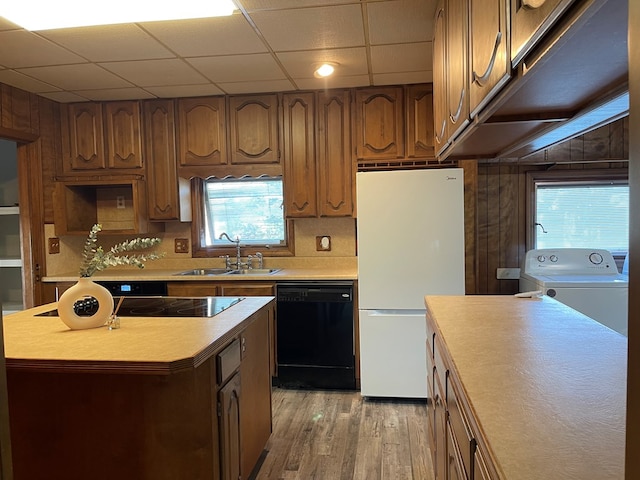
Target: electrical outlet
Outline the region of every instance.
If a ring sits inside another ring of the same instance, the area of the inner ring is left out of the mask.
[[[498,279],[507,279],[518,280],[520,277],[520,268],[497,268],[496,277]]]
[[[316,236],[316,250],[319,251],[330,251],[331,249],[331,237],[329,236]]]
[[[119,209],[124,209],[125,207],[125,197],[121,195],[120,195],[116,197],[116,208]]]
[[[52,238],[48,238],[48,250],[49,254],[59,254],[60,252],[60,245],[59,238],[55,237],[50,237]]]
[[[189,243],[188,239],[184,238],[176,238],[175,241],[175,253],[188,253],[189,251]]]

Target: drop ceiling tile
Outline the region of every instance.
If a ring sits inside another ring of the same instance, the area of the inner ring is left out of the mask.
[[[228,17],[223,17],[165,22],[155,22],[143,23],[139,25],[177,54],[184,57],[208,56],[267,52],[268,50],[252,28],[242,15],[235,14]]]
[[[170,58],[176,56],[163,46],[140,27],[134,24],[120,24],[103,26],[50,30],[38,32],[44,37],[76,53],[93,62],[119,61],[128,60]]]
[[[82,63],[86,61],[82,58],[51,42],[35,34],[22,30],[0,31],[0,64],[12,68],[19,68],[37,66]]]
[[[81,90],[73,92],[94,101],[121,100],[129,100],[153,98],[156,96],[140,88],[124,88],[122,89],[87,90]]]
[[[60,89],[48,84],[13,70],[0,70],[0,82],[9,85],[31,92],[36,93],[60,91]]]
[[[345,76],[331,77],[331,79],[303,78],[305,79],[294,79],[300,90],[321,90],[337,88],[350,88],[366,86],[370,86],[370,83],[368,75],[356,75],[352,76]]]
[[[364,46],[356,48],[350,48],[326,50],[317,50],[293,52],[278,52],[277,56],[290,76],[296,78],[312,78],[316,65],[325,62],[333,62],[337,64],[335,75],[340,76],[368,74],[366,50]]]
[[[260,54],[208,57],[188,58],[185,60],[214,83],[224,82],[222,83],[246,81],[286,79],[286,76],[274,58],[268,53]]]
[[[371,59],[372,69],[374,73],[409,72],[418,71],[432,70],[431,53],[431,42],[408,44],[375,46],[371,47]]]
[[[433,36],[433,28],[434,4],[422,0],[398,0],[368,4],[369,39],[372,45],[405,43],[431,41]]]
[[[179,59],[163,59],[159,60],[132,61],[120,62],[112,62],[100,63],[99,65],[119,76],[138,86],[165,86],[175,84],[179,85],[198,84],[206,83],[206,79],[185,62]]]
[[[87,102],[90,99],[83,97],[71,92],[47,92],[45,93],[40,93],[39,95],[49,99],[61,103]]]
[[[55,86],[65,90],[99,89],[126,87],[130,87],[131,84],[100,67],[93,64],[78,64],[76,65],[48,66],[44,67],[36,67],[20,69],[19,72],[41,81]]]
[[[225,93],[214,85],[212,84],[202,84],[198,85],[181,85],[145,87],[145,90],[160,98],[173,98],[190,97],[205,96],[222,95]]]
[[[358,0],[278,0],[240,0],[240,2],[245,9],[250,12],[252,11],[274,9],[287,9],[320,6],[325,6],[328,4],[340,4],[357,3]]]
[[[365,42],[361,5],[339,5],[335,6],[276,11],[262,11],[254,13],[251,17],[273,50],[278,52],[289,51],[364,46]]]
[[[230,94],[259,93],[268,92],[284,92],[294,90],[294,87],[289,80],[274,80],[270,81],[243,82],[225,83],[217,84],[225,93]]]
[[[378,86],[385,85],[417,84],[418,83],[431,83],[433,79],[432,71],[420,71],[416,72],[412,72],[394,73],[373,75],[374,85]]]

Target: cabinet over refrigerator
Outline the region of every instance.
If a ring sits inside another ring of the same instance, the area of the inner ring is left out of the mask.
[[[425,295],[464,294],[464,195],[463,170],[458,168],[435,168],[422,170],[359,172],[356,177],[357,205],[358,290],[360,329],[361,393],[365,397],[427,398]]]

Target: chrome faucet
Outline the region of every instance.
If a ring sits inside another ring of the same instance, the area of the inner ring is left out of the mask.
[[[242,265],[241,260],[240,238],[237,235],[235,240],[232,240],[226,232],[224,232],[220,234],[219,239],[221,239],[225,238],[229,241],[236,244],[236,269],[240,270]]]

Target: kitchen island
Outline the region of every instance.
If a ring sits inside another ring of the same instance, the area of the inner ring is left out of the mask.
[[[429,438],[435,470],[441,475],[448,471],[448,478],[496,479],[560,479],[599,480],[624,478],[627,338],[549,297],[521,299],[511,296],[426,296],[429,387]]]
[[[4,332],[11,433],[15,479],[105,479],[109,478],[162,479],[194,479],[247,478],[256,463],[271,432],[270,328],[273,324],[274,302],[272,297],[248,297],[211,318],[183,317],[122,317],[120,329],[69,330],[58,317],[36,316],[56,308],[55,304],[42,305],[4,318]]]

